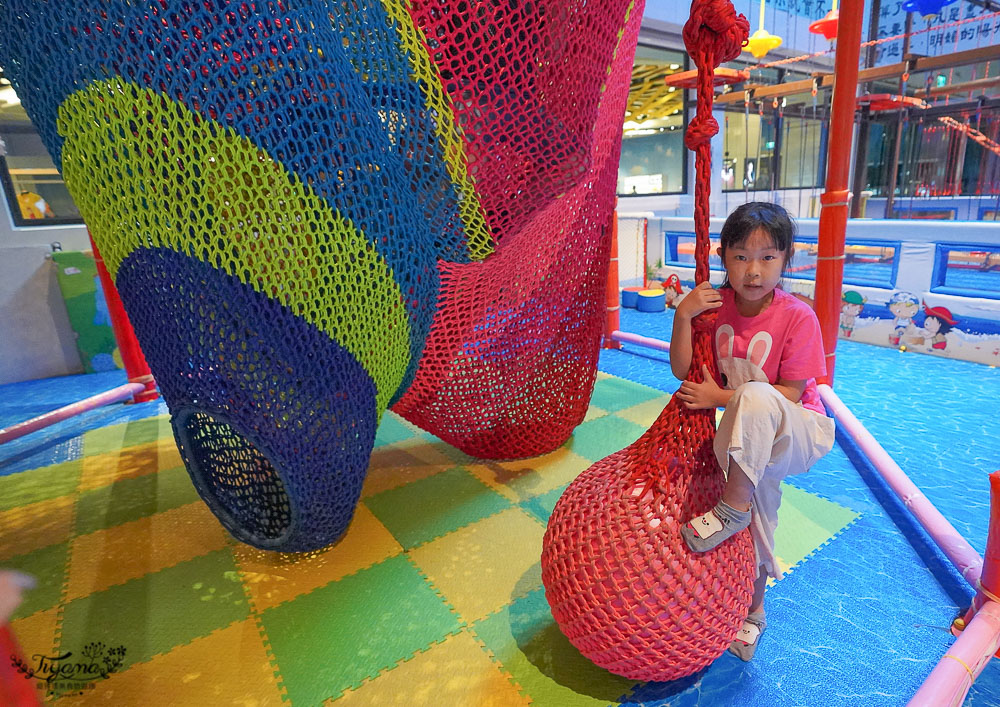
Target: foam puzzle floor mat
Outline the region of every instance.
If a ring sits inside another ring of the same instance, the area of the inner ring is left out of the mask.
[[[66,655],[105,666],[106,679],[34,679],[47,702],[59,705],[540,705],[556,707],[618,704],[648,688],[594,667],[571,646],[553,622],[541,585],[539,559],[546,519],[566,485],[590,464],[634,441],[653,421],[670,397],[657,390],[600,373],[587,418],[559,450],[533,459],[505,462],[476,461],[388,412],[380,425],[367,481],[351,527],[341,543],[322,551],[295,555],[259,551],[232,540],[199,499],[178,455],[166,415],[133,420],[84,432],[79,458],[0,477],[0,566],[21,568],[39,580],[11,624],[30,665],[40,656]],[[811,556],[859,518],[854,510],[786,484],[776,549],[789,581]]]

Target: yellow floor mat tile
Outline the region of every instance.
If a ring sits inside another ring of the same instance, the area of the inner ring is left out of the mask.
[[[329,700],[324,704],[348,707],[355,705],[368,707],[383,706],[429,707],[454,706],[499,707],[526,707],[531,701],[518,693],[517,687],[504,676],[470,635],[462,632],[447,639],[350,692],[346,693],[336,700]]]
[[[11,621],[11,627],[23,654],[31,665],[35,664],[30,657],[36,654],[54,655],[58,613],[58,608],[53,608],[48,610],[37,612],[31,616]]]
[[[399,441],[387,446],[406,452],[428,464],[437,465],[453,465],[470,460],[471,458],[455,448],[435,438],[421,437],[415,437]]]
[[[594,419],[608,415],[608,411],[596,406],[592,405],[589,406],[584,420],[585,422]]]
[[[116,451],[83,458],[80,485],[81,491],[102,487],[121,479],[133,478],[163,470],[183,466],[183,461],[172,436],[155,441],[126,448]]]
[[[484,483],[513,501],[518,502],[541,495],[569,483],[590,466],[591,462],[566,448],[562,447],[550,453],[527,459],[500,462],[470,463],[464,467]]]
[[[670,396],[666,395],[665,396],[652,399],[628,408],[623,409],[617,412],[616,415],[644,427],[650,427],[666,406],[670,399]]]
[[[0,512],[0,561],[58,543],[66,541],[70,537],[72,529],[74,499],[70,495],[57,498],[50,499]]]
[[[398,487],[417,480],[425,478],[454,467],[454,461],[440,454],[435,458],[433,448],[425,441],[418,444],[409,444],[405,450],[395,445],[388,445],[375,449],[372,455],[369,470],[362,489],[362,498],[366,498],[387,490]],[[421,445],[430,448],[422,453],[425,458],[417,457],[413,452]]]
[[[389,532],[364,505],[360,504],[357,508],[353,521],[344,538],[334,547],[308,553],[284,553],[266,552],[241,544],[234,548],[234,557],[243,574],[243,584],[249,588],[257,611],[276,606],[402,552],[402,548]]]
[[[67,600],[85,596],[222,548],[231,542],[229,536],[203,502],[197,502],[74,538],[71,544],[71,553]]]
[[[113,705],[117,707],[148,705],[169,705],[173,707],[277,707],[282,701],[276,679],[258,629],[252,619],[233,624],[226,628],[178,647],[145,663],[135,665],[124,672],[114,674],[77,696],[66,697],[55,703],[60,707],[81,707],[95,705]]]
[[[541,586],[539,559],[544,529],[539,522],[517,508],[510,508],[410,551],[409,556],[450,605],[469,623],[484,617],[521,596]]]

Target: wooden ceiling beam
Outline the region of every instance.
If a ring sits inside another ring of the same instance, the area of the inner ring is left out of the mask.
[[[906,72],[912,73],[938,70],[1000,59],[1000,44],[989,46],[933,57],[913,57],[909,61],[861,70],[858,76],[859,83],[900,77]],[[780,97],[812,91],[813,80],[807,79],[772,85],[745,85],[740,89],[716,97],[715,102],[719,104],[740,103],[744,102],[744,90],[752,91],[752,100]],[[821,88],[832,86],[834,82],[832,73],[818,73],[813,75],[815,79],[819,79]]]
[[[923,94],[932,96],[939,95],[947,95],[972,91],[994,87],[1000,85],[1000,76],[996,76],[972,80],[965,82],[937,87],[932,87],[928,90],[923,92],[918,92],[917,97]]]

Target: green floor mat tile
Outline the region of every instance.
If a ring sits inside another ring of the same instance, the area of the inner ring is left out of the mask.
[[[409,549],[511,506],[511,502],[462,469],[456,468],[375,495],[363,501],[405,549]]]
[[[79,481],[83,461],[74,460],[51,466],[0,477],[0,512],[37,502],[70,494],[75,491]]]
[[[614,415],[609,415],[583,423],[576,428],[567,444],[570,450],[593,463],[631,444],[646,430],[639,425]]]
[[[230,550],[224,549],[72,601],[66,605],[62,627],[61,650],[79,652],[89,643],[102,642],[109,647],[123,646],[126,651],[122,669],[133,663],[142,662],[249,616],[249,606]]]
[[[597,380],[590,402],[591,406],[596,406],[609,412],[613,412],[630,407],[651,399],[663,396],[664,392],[649,387],[619,378],[606,378]]]
[[[391,444],[416,436],[424,436],[423,433],[417,433],[412,430],[398,417],[387,412],[383,417],[376,432],[374,446],[379,447],[384,445]]]
[[[288,695],[293,705],[319,705],[326,698],[339,696],[344,690],[395,666],[398,661],[406,659],[460,628],[457,617],[404,557],[398,556],[316,590],[306,596],[263,612],[261,619]]]
[[[83,534],[111,527],[196,501],[200,499],[184,467],[175,468],[135,478],[121,479],[109,485],[83,492],[79,496],[76,513],[77,533]]]
[[[83,455],[88,456],[109,452],[117,452],[124,448],[155,441],[161,438],[172,438],[173,434],[168,416],[152,417],[88,431],[83,434]]]
[[[839,533],[858,517],[857,513],[840,505],[787,484],[782,484],[782,501],[778,514],[779,520],[775,535],[775,554],[789,566],[795,565]]]
[[[21,570],[33,576],[37,583],[34,588],[24,593],[24,601],[13,615],[13,619],[22,618],[53,607],[58,603],[65,580],[69,549],[69,543],[60,543],[23,555],[4,560],[4,568]]]
[[[605,707],[610,703],[617,703],[636,683],[597,667],[569,643],[554,621],[542,590],[536,590],[496,614],[474,625],[473,630],[501,665],[526,692],[537,707]]]
[[[552,512],[556,503],[566,489],[568,485],[566,485],[519,504],[522,508],[541,520],[542,523],[547,524],[548,519]]]

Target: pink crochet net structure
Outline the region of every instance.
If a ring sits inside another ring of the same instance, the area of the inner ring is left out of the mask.
[[[536,455],[556,449],[585,417],[594,383],[603,322],[605,286],[622,126],[643,2],[600,1],[524,5],[516,12],[480,9],[464,17],[444,16],[435,3],[414,3],[415,20],[438,51],[433,55],[465,133],[465,150],[489,228],[496,238],[496,251],[483,262],[438,262],[441,285],[438,306],[415,379],[393,411],[471,455],[486,458],[510,458]]]

